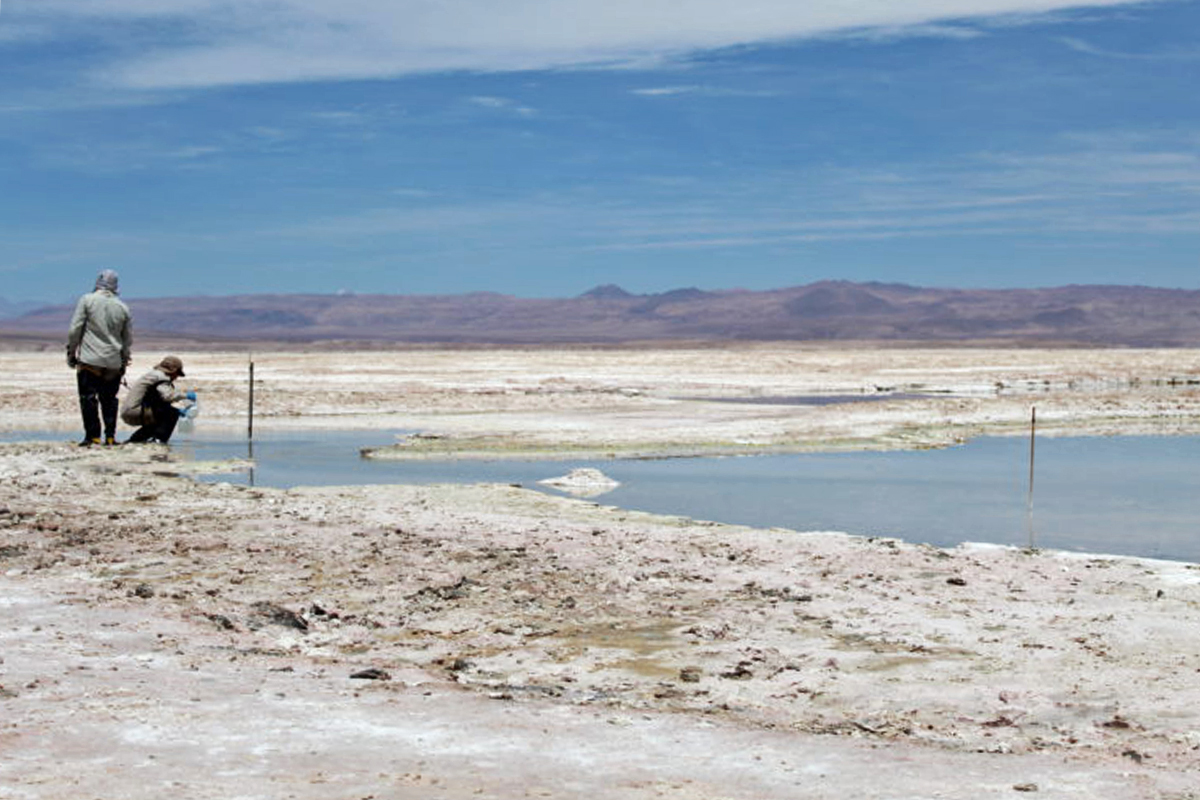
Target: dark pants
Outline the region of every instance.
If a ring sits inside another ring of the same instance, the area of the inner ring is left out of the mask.
[[[77,382],[81,413],[85,430],[85,435],[88,440],[98,440],[101,436],[101,416],[103,420],[103,435],[108,438],[115,437],[117,422],[118,404],[117,395],[122,375],[121,371],[82,366],[77,369]]]
[[[148,414],[151,421],[138,428],[129,438],[129,442],[140,442],[157,441],[163,443],[167,443],[171,437],[178,421],[179,415],[178,411],[161,397],[155,388],[149,388],[146,393],[143,403],[143,419]]]

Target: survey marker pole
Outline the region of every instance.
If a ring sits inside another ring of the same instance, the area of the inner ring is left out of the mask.
[[[1027,505],[1027,522],[1028,548],[1032,550],[1035,546],[1035,537],[1033,521],[1033,500],[1035,469],[1036,415],[1036,405],[1031,410],[1030,436],[1029,443],[1029,463]]]
[[[249,364],[249,373],[248,380],[249,384],[248,393],[248,428],[247,430],[248,440],[253,440],[254,408],[254,375],[255,367],[252,355]]]

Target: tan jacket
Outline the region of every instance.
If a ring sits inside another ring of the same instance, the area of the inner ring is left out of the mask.
[[[159,369],[152,369],[132,383],[122,403],[120,411],[121,419],[127,424],[135,426],[153,424],[154,420],[151,407],[145,403],[148,392],[156,392],[169,405],[186,399],[186,393],[177,390],[169,377]]]

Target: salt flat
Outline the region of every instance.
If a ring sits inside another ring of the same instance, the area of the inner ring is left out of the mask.
[[[1200,571],[1190,564],[973,546],[945,550],[831,532],[757,530],[644,514],[502,486],[343,487],[276,490],[194,482],[166,447],[78,449],[63,441],[0,446],[0,699],[0,797],[360,797],[1005,797],[1035,791],[1042,797],[1193,798],[1200,739]],[[447,350],[255,354],[258,426],[417,429],[401,455],[628,454],[937,446],[982,433],[1024,435],[1033,404],[1044,433],[1196,432],[1200,355],[1193,351],[920,350],[756,345],[732,348],[583,350]],[[0,427],[76,431],[72,376],[55,352],[0,355]],[[202,425],[245,426],[247,356],[180,352],[203,403]],[[924,399],[820,407],[709,402],[700,398],[923,391]]]

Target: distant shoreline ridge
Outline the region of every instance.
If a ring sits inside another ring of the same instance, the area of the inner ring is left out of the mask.
[[[242,341],[322,342],[335,341],[423,344],[609,344],[681,341],[729,342],[746,341],[867,341],[948,344],[971,342],[1020,345],[1156,347],[1200,347],[1200,290],[1111,285],[1079,285],[1026,289],[945,289],[876,282],[822,281],[805,285],[771,290],[685,288],[650,294],[633,294],[614,284],[604,284],[572,298],[521,298],[489,291],[450,295],[358,294],[261,294],[147,298],[127,297],[139,333],[165,336]],[[61,335],[69,319],[71,306],[54,304],[0,321],[0,332],[9,335]]]

